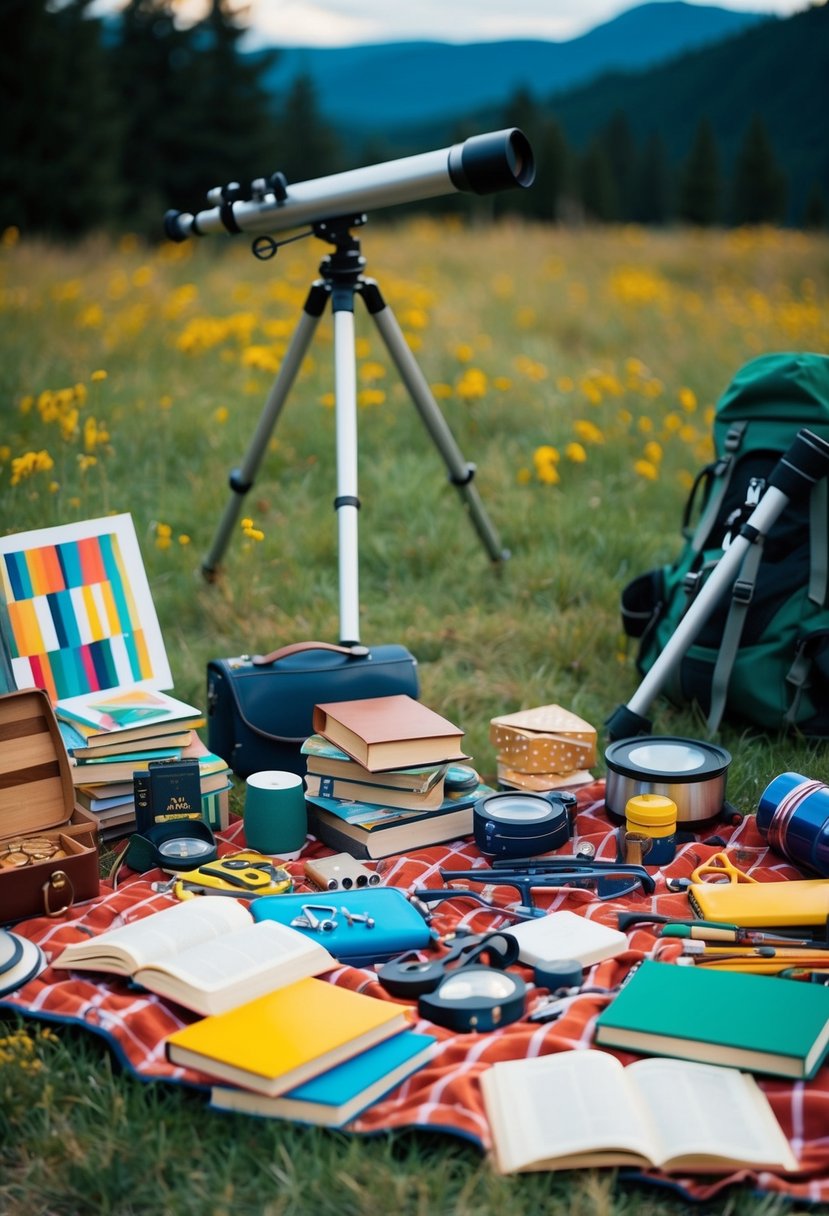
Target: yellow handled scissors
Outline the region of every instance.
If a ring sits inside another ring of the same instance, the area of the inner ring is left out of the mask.
[[[727,882],[731,884],[744,883],[757,883],[758,880],[735,866],[724,852],[717,852],[693,871],[691,877],[693,882]]]

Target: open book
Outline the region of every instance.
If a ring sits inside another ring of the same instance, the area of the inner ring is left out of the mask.
[[[493,1137],[496,1169],[501,1173],[624,1165],[685,1173],[725,1173],[744,1167],[776,1171],[795,1171],[799,1166],[766,1097],[751,1075],[715,1065],[649,1057],[624,1067],[614,1055],[588,1049],[496,1063],[481,1076],[481,1086]]]
[[[318,975],[338,965],[322,944],[292,928],[271,920],[255,923],[247,907],[238,900],[220,896],[203,896],[177,905],[92,938],[86,938],[65,948],[52,965],[60,969],[100,971],[131,977],[134,982],[203,1015],[222,1012],[302,978]]]

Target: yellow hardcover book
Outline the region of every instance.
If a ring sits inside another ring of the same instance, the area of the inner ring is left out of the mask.
[[[222,1014],[207,1017],[172,1033],[166,1041],[166,1053],[171,1062],[260,1093],[276,1096],[410,1026],[410,1012],[398,1004],[310,978],[266,994]]]

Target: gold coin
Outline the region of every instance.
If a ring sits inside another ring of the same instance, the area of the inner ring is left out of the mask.
[[[46,839],[33,838],[22,841],[21,851],[30,856],[42,859],[52,856],[58,847],[56,842]]]
[[[17,868],[21,868],[30,864],[30,860],[26,853],[18,851],[10,852],[7,856],[7,861],[13,866]]]

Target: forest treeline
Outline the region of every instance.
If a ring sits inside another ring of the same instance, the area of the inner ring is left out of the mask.
[[[337,127],[320,113],[311,78],[298,76],[282,95],[274,96],[264,82],[276,52],[246,53],[239,44],[245,29],[224,0],[212,0],[203,19],[185,28],[175,22],[173,0],[129,0],[117,18],[104,21],[89,14],[91,0],[0,0],[4,33],[0,53],[0,87],[5,121],[0,126],[0,229],[65,238],[100,229],[133,231],[159,238],[167,208],[200,209],[208,188],[282,171],[290,184],[401,154],[378,144],[365,147],[356,161]],[[765,122],[759,114],[746,114],[740,146],[727,164],[711,121],[702,113],[682,161],[669,156],[659,132],[637,140],[624,109],[619,109],[579,147],[570,142],[551,102],[538,100],[530,83],[491,118],[500,126],[521,126],[533,145],[538,173],[533,188],[479,201],[459,194],[430,204],[437,209],[482,209],[486,215],[516,212],[541,221],[724,224],[778,223],[787,219],[787,179]],[[807,227],[826,224],[826,199],[817,183],[794,221]],[[460,115],[447,143],[483,129]]]

